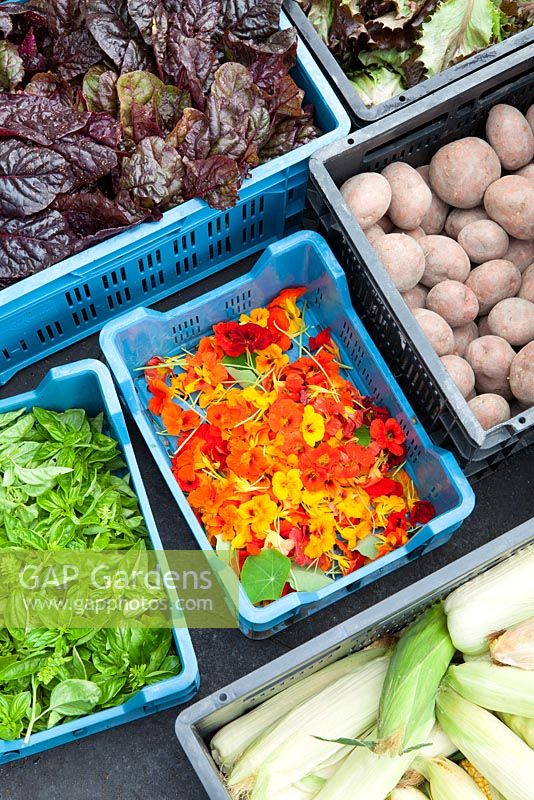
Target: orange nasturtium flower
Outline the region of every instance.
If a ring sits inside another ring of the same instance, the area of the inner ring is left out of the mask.
[[[170,435],[179,436],[182,431],[189,431],[200,425],[201,417],[194,410],[185,410],[176,404],[171,402],[166,404],[163,408],[161,413],[161,417],[166,430]]]
[[[302,434],[306,443],[311,447],[312,447],[323,439],[325,432],[325,427],[324,418],[319,414],[315,410],[312,405],[305,405],[301,427]]]
[[[278,515],[278,506],[271,498],[264,494],[254,496],[252,499],[242,504],[239,508],[239,512],[242,517],[250,526],[257,536],[264,538],[268,530]]]
[[[148,390],[153,396],[149,402],[148,407],[155,415],[159,416],[166,404],[170,402],[172,398],[172,391],[163,380],[156,379],[148,383]]]

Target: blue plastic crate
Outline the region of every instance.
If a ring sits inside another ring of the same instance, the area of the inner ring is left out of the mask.
[[[97,360],[87,359],[51,370],[35,390],[0,401],[0,413],[25,407],[30,410],[34,405],[61,412],[69,408],[84,408],[90,416],[104,412],[109,428],[109,434],[118,441],[131,478],[131,484],[138,498],[153,550],[163,549],[137,464],[119,401],[109,371]],[[179,675],[144,688],[122,705],[85,716],[32,735],[29,744],[25,745],[22,740],[8,741],[0,740],[0,765],[64,744],[188,701],[196,695],[200,682],[197,661],[188,631],[186,627],[173,630],[175,648],[183,667]]]
[[[343,362],[354,367],[351,377],[361,393],[372,395],[398,419],[407,437],[409,470],[422,497],[433,501],[437,511],[437,517],[422,528],[405,546],[316,592],[290,594],[262,608],[254,607],[241,589],[239,608],[240,629],[253,638],[265,637],[365,586],[405,563],[445,543],[474,508],[474,495],[453,456],[433,445],[352,307],[344,273],[323,239],[317,234],[303,231],[269,247],[249,274],[166,313],[138,309],[106,325],[100,336],[101,346],[126,402],[201,549],[211,548],[205,534],[171,472],[168,454],[146,411],[148,396],[142,377],[133,371],[154,355],[176,353],[184,345],[191,347],[219,321],[233,318],[252,308],[264,305],[285,287],[304,285],[309,288],[305,295],[310,323],[330,327],[340,348]]]
[[[297,84],[305,90],[305,102],[314,105],[317,124],[324,133],[315,140],[252,170],[252,177],[244,182],[237,205],[226,211],[216,211],[201,200],[191,200],[165,213],[159,222],[145,223],[128,230],[0,291],[0,384],[5,383],[20,369],[97,331],[109,320],[128,309],[151,304],[260,250],[300,225],[308,179],[308,160],[313,152],[350,132],[350,120],[308,51],[299,38],[297,64],[292,73]],[[281,28],[290,27],[289,20],[282,14]]]

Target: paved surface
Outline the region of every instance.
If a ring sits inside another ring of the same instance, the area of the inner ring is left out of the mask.
[[[206,795],[174,736],[175,709],[145,719],[0,768],[0,800],[182,800],[205,800]],[[328,629],[524,521],[534,515],[534,447],[529,447],[475,486],[477,501],[476,510],[449,544],[309,619],[296,625],[272,639],[259,642],[249,641],[237,631],[205,630],[191,632],[199,663],[202,683],[199,697],[206,695]],[[177,507],[136,429],[130,424],[130,433],[163,543],[170,549],[189,549],[195,545]],[[97,337],[92,337],[18,374],[6,387],[0,388],[0,397],[18,393],[36,385],[52,366],[88,357],[101,358]],[[207,280],[201,287],[194,287],[157,305],[162,310],[211,288]],[[247,269],[244,265],[221,276],[226,281]]]

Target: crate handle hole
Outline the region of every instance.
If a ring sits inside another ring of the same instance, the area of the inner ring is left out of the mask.
[[[353,145],[354,144],[354,140],[352,137],[347,139],[347,143],[350,145]]]
[[[524,424],[526,422],[526,418],[523,416],[522,416],[518,418],[519,423]]]
[[[228,698],[226,693],[222,693],[219,695],[219,699],[221,702],[225,702]]]
[[[399,99],[400,102],[404,102],[406,99],[406,97],[404,95],[400,95],[398,99]]]

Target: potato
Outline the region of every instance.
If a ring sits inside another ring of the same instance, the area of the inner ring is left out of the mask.
[[[534,131],[534,104],[532,104],[527,111],[525,116],[530,125],[532,130]]]
[[[521,240],[528,240],[534,238],[534,185],[524,177],[515,175],[507,175],[493,182],[488,188],[484,196],[484,206],[490,218],[499,224],[510,235]]]
[[[483,428],[487,430],[510,419],[511,413],[508,402],[502,397],[498,395],[489,393],[485,393],[476,396],[467,403],[469,407]]]
[[[395,233],[403,233],[409,236],[417,241],[421,241],[421,239],[425,238],[426,234],[420,226],[411,230],[404,230],[400,228],[396,228],[392,231]]]
[[[475,385],[478,392],[491,392],[509,398],[510,392],[508,377],[511,363],[515,355],[513,348],[503,338],[493,335],[483,335],[471,342],[466,349],[464,357],[473,369],[475,376]]]
[[[534,260],[534,241],[530,240],[521,240],[510,237],[509,240],[509,247],[504,257],[505,259],[513,262],[519,269],[522,273]]]
[[[426,309],[418,308],[413,311],[414,317],[429,340],[431,345],[439,356],[452,354],[454,347],[454,338],[452,329],[444,319],[434,312]]]
[[[443,317],[452,328],[466,325],[477,317],[479,310],[479,305],[475,293],[463,283],[453,280],[445,280],[435,285],[428,294],[425,307]]]
[[[342,186],[340,191],[349,209],[364,230],[370,227],[381,219],[388,209],[391,199],[391,190],[388,182],[379,173],[362,173],[347,180]]]
[[[516,295],[521,285],[521,274],[518,268],[510,261],[502,259],[488,260],[471,271],[465,283],[476,295],[479,305],[479,314],[486,315],[499,301]]]
[[[378,220],[377,224],[383,229],[385,233],[390,233],[395,229],[393,224],[387,215],[385,215]]]
[[[386,235],[384,230],[376,223],[368,228],[364,231],[366,236],[370,243],[374,246],[377,240],[378,239]]]
[[[476,221],[489,219],[489,218],[483,206],[478,206],[471,209],[452,209],[447,218],[445,225],[445,233],[452,238],[457,239],[460,232],[466,225]]]
[[[480,205],[487,187],[501,176],[501,166],[498,156],[488,143],[478,137],[466,137],[446,145],[437,151],[430,163],[429,176],[432,190],[445,202],[458,208],[469,209]]]
[[[530,342],[518,352],[513,360],[510,371],[510,385],[512,393],[524,407],[528,408],[534,405],[534,342]]]
[[[478,331],[480,337],[488,335],[491,335],[491,333],[488,322],[488,316],[481,316],[478,321]]]
[[[425,268],[421,283],[430,288],[442,281],[449,279],[464,282],[470,271],[470,262],[466,253],[456,241],[445,236],[437,235],[430,235],[419,243],[425,255]]]
[[[381,174],[388,182],[391,188],[391,202],[388,212],[389,217],[396,227],[406,230],[411,230],[419,226],[431,204],[432,194],[429,188],[415,169],[406,163],[396,162],[385,167]]]
[[[480,220],[469,224],[462,229],[458,236],[458,242],[466,252],[472,262],[477,263],[482,263],[489,260],[502,258],[508,249],[509,239],[508,235],[501,227],[491,220]]]
[[[426,308],[426,300],[429,290],[420,284],[418,284],[408,291],[402,293],[402,297],[410,309],[421,308]]]
[[[420,280],[425,269],[425,256],[419,244],[412,238],[404,234],[391,233],[378,238],[374,245],[376,251],[386,270],[391,277],[397,289],[402,292],[412,289]]]
[[[511,171],[519,169],[529,163],[534,157],[534,134],[527,120],[520,111],[511,105],[503,104],[496,104],[490,111],[486,125],[486,137],[498,156],[504,169]]]
[[[534,304],[523,298],[514,297],[501,300],[490,312],[488,316],[488,324],[492,333],[505,339],[513,346],[523,346],[534,339]]]
[[[458,356],[463,357],[468,346],[471,342],[478,338],[478,329],[477,325],[474,321],[462,326],[453,328],[454,344],[453,354]]]
[[[522,298],[534,303],[534,263],[532,263],[525,271],[522,276],[521,286],[518,293],[518,297]]]
[[[534,182],[534,163],[531,163],[514,172],[515,174],[526,178],[532,182]]]
[[[452,354],[443,356],[440,359],[465,399],[473,391],[475,383],[475,375],[470,365],[462,358],[456,355]]]
[[[420,225],[422,231],[426,234],[441,234],[449,211],[449,205],[439,198],[435,192],[432,192],[432,199],[431,204]],[[421,176],[425,182],[430,187],[430,180],[428,176],[429,172],[429,165],[418,167],[417,171]]]

